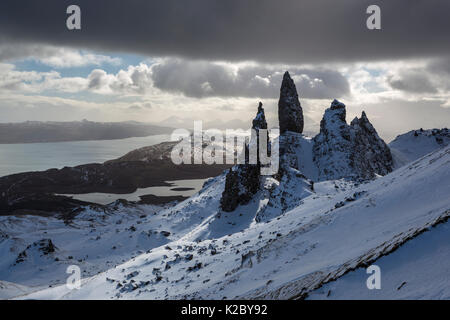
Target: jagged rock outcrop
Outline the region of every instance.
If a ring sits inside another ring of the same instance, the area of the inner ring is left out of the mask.
[[[303,113],[301,105],[299,101],[297,92],[296,87],[288,71],[286,71],[284,75],[280,91],[280,96],[278,106],[278,116],[279,120],[280,134],[290,131],[299,133],[303,133],[304,124]]]
[[[258,191],[260,183],[260,171],[259,146],[260,148],[259,133],[259,129],[267,129],[267,124],[263,107],[261,101],[258,106],[258,110],[256,116],[252,122],[252,129],[253,129],[249,144],[245,146],[245,164],[236,165],[229,170],[226,177],[225,188],[223,192],[220,204],[223,211],[230,212],[236,209],[238,205],[247,204],[252,198],[254,194]],[[249,155],[249,150],[253,150],[257,152],[257,158],[256,163],[252,163],[251,159]],[[267,135],[267,144],[269,144],[269,140]],[[269,146],[266,150],[270,150]]]
[[[346,121],[346,106],[338,100],[334,100],[325,112],[320,124],[320,133],[311,140],[301,134],[304,126],[302,110],[296,90],[295,85],[287,71],[284,76],[280,92],[279,111],[280,136],[278,137],[279,145],[279,172],[272,177],[274,190],[270,192],[268,209],[261,211],[260,218],[270,217],[277,213],[287,210],[286,204],[291,202],[296,203],[313,191],[313,181],[331,180],[344,178],[355,180],[364,180],[371,179],[378,175],[385,175],[393,170],[393,159],[389,148],[384,141],[380,138],[364,112],[360,118],[356,118],[348,125]],[[259,189],[261,184],[260,173],[261,164],[259,156],[255,164],[249,163],[248,152],[254,150],[260,146],[258,131],[268,128],[261,102],[252,126],[255,131],[245,149],[246,164],[235,166],[227,173],[225,187],[221,200],[221,209],[229,212],[236,209],[240,205],[248,203]],[[299,186],[298,191],[292,186]]]
[[[385,175],[393,170],[393,159],[389,148],[385,142],[378,135],[375,129],[368,119],[364,110],[360,118],[355,117],[351,122],[353,143],[354,147],[354,167],[359,174],[360,177],[367,179],[373,178],[376,174],[381,175]]]
[[[384,175],[392,171],[393,165],[392,156],[388,147],[382,139],[381,139],[363,111],[361,118],[355,118],[349,126],[346,122],[346,112],[344,104],[336,100],[331,103],[331,107],[326,110],[320,125],[320,133],[314,138],[313,155],[313,159],[318,168],[318,180],[326,180],[343,178],[362,179],[371,179],[377,174]]]

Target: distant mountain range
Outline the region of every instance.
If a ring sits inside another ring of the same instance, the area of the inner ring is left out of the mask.
[[[0,144],[25,143],[53,142],[72,141],[99,140],[106,140],[121,139],[133,137],[141,137],[159,134],[170,134],[173,130],[173,128],[145,123],[131,121],[123,122],[95,122],[84,120],[83,121],[65,122],[48,122],[30,121],[18,123],[0,123]]]

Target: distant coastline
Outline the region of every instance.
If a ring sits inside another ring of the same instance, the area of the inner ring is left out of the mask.
[[[104,140],[114,140],[135,137],[144,137],[152,135],[169,134],[173,131],[173,128],[131,121],[123,122],[94,122],[86,120],[81,121],[65,122],[49,122],[29,121],[17,123],[0,123],[0,144],[39,143],[58,142],[81,141]]]

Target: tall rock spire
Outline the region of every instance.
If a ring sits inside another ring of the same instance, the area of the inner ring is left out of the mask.
[[[304,124],[303,113],[301,105],[299,101],[297,92],[296,87],[288,71],[286,71],[284,75],[280,91],[280,96],[278,106],[278,116],[279,120],[280,134],[282,134],[288,131],[299,133],[303,133]]]
[[[266,122],[264,110],[262,102],[259,102],[257,113],[255,118],[253,119],[252,124],[252,128],[256,130],[263,129],[267,129],[267,122]]]
[[[249,148],[255,148],[256,150],[257,164],[260,165],[260,153],[261,143],[259,133],[260,129],[267,130],[267,123],[262,102],[259,102],[258,109],[256,116],[252,122],[252,129],[250,141]],[[267,132],[266,145],[262,151],[270,154],[269,135],[268,131]]]
[[[245,145],[245,164],[240,164],[232,167],[228,172],[226,176],[225,186],[220,203],[221,209],[226,212],[234,211],[239,205],[243,205],[248,203],[259,189],[260,181],[260,167],[259,150],[260,146],[259,135],[259,130],[263,129],[267,129],[267,124],[263,107],[261,102],[259,102],[257,113],[252,122],[252,134],[248,145]],[[249,150],[253,150],[257,155],[256,163],[249,163]],[[269,138],[267,132],[267,144]],[[269,148],[265,150],[270,150]]]

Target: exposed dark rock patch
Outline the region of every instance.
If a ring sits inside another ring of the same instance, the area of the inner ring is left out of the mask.
[[[175,187],[177,188],[172,188],[169,190],[176,191],[186,191],[195,190],[195,188],[187,187]]]
[[[188,198],[189,197],[179,196],[157,196],[149,194],[150,195],[146,195],[140,196],[141,201],[138,202],[144,204],[149,204],[160,205],[176,201],[180,202]]]
[[[55,252],[57,248],[54,245],[51,239],[42,239],[38,241],[36,241],[26,247],[26,249],[19,253],[19,254],[16,259],[15,264],[18,264],[25,261],[28,257],[36,253],[41,257],[46,256]]]

